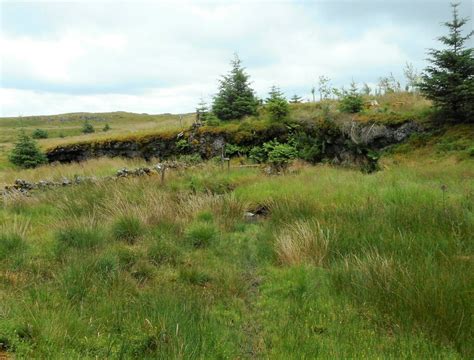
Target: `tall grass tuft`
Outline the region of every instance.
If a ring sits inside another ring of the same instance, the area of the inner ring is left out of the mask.
[[[92,228],[86,228],[71,227],[67,228],[61,229],[56,233],[56,251],[60,254],[70,248],[80,250],[96,248],[103,244],[104,239],[101,233],[98,229]]]
[[[197,248],[201,248],[208,247],[217,237],[217,230],[213,224],[203,223],[196,223],[190,225],[188,229],[185,232],[185,237],[188,243]]]
[[[128,216],[123,216],[117,220],[113,225],[112,230],[113,236],[114,234],[115,239],[119,240],[124,241],[130,244],[134,244],[140,236],[144,235],[144,229],[142,224],[140,220],[134,217]]]
[[[301,220],[287,226],[281,231],[277,237],[275,246],[279,261],[283,264],[290,265],[295,265],[305,263],[313,264],[321,267],[324,263],[329,251],[330,235],[329,230],[323,230],[319,223],[320,222]]]

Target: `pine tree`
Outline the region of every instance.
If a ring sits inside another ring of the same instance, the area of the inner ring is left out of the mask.
[[[290,100],[290,103],[297,104],[295,103],[300,103],[302,102],[302,98],[299,96],[295,94],[295,95],[292,96]]]
[[[275,121],[280,121],[284,119],[288,115],[289,111],[289,106],[287,101],[283,94],[278,87],[272,86],[270,91],[269,96],[266,100],[267,108],[271,116],[271,119]]]
[[[363,107],[364,102],[362,97],[358,91],[356,83],[352,80],[349,91],[342,89],[343,93],[342,98],[340,101],[339,107],[341,111],[351,113],[356,113],[361,111]]]
[[[249,77],[242,66],[239,57],[235,54],[234,58],[231,62],[232,68],[229,74],[223,76],[220,81],[218,94],[214,98],[212,109],[214,114],[221,120],[227,120],[240,119],[247,115],[252,115],[256,113],[258,103],[253,90],[250,86]]]
[[[207,119],[209,114],[208,107],[206,103],[202,97],[201,97],[197,107],[196,110],[196,122],[198,123],[205,122]]]
[[[422,75],[422,80],[419,87],[422,93],[429,99],[433,101],[435,107],[439,109],[442,114],[450,120],[464,121],[467,120],[474,121],[474,49],[465,46],[466,41],[474,34],[473,30],[463,37],[461,29],[468,22],[468,18],[459,18],[457,8],[459,4],[452,4],[452,21],[444,24],[449,29],[449,35],[438,37],[438,40],[448,48],[442,50],[430,49],[428,53],[431,57],[427,60],[432,64],[427,67]]]
[[[41,151],[38,146],[35,140],[30,137],[23,131],[21,131],[18,137],[18,140],[9,155],[9,161],[14,164],[21,167],[28,168],[33,168],[41,164],[47,163],[47,158]]]

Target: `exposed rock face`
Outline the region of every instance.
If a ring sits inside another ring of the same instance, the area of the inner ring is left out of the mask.
[[[412,134],[416,132],[420,132],[422,129],[418,123],[412,121],[397,125],[371,124],[362,124],[355,122],[346,123],[341,128],[343,134],[351,140],[354,144],[367,146],[375,150],[379,150],[387,146],[404,141]]]
[[[181,133],[151,135],[137,139],[115,140],[81,143],[56,147],[48,152],[47,156],[50,162],[68,162],[85,160],[89,158],[105,156],[112,157],[118,156],[132,158],[141,157],[146,159],[157,158],[163,159],[182,154],[198,153],[204,159],[221,155],[223,144],[230,143],[248,147],[260,145],[270,140],[277,139],[282,142],[287,140],[291,130],[281,124],[275,124],[264,128],[255,129],[245,128],[232,129],[205,127],[195,127]],[[395,125],[374,124],[362,124],[354,121],[340,125],[336,135],[332,134],[325,148],[325,158],[329,159],[338,164],[367,162],[367,150],[380,150],[390,145],[404,141],[413,133],[422,131],[420,125],[413,121]],[[308,134],[317,134],[317,127],[313,124],[303,124],[300,129]],[[189,146],[184,150],[177,147],[176,142],[182,139],[187,140]]]

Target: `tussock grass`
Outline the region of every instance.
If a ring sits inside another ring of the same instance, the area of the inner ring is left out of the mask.
[[[277,237],[275,245],[277,254],[279,259],[282,264],[292,265],[296,265],[304,263],[309,263],[318,266],[322,266],[328,254],[330,241],[330,234],[328,230],[323,230],[318,222],[298,221],[293,224],[286,226]]]
[[[187,242],[191,245],[196,248],[201,248],[210,246],[211,243],[217,239],[218,233],[214,225],[206,223],[196,223],[191,225],[186,229],[185,236]]]
[[[121,217],[113,224],[112,231],[113,235],[117,240],[124,241],[130,244],[133,244],[143,235],[144,231],[142,224],[138,218],[132,217]]]

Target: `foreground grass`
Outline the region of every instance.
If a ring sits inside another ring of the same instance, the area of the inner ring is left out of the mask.
[[[265,177],[256,169],[236,169],[226,173],[209,164],[204,168],[170,173],[164,186],[158,177],[137,178],[37,192],[33,197],[4,200],[0,213],[0,339],[0,349],[19,358],[299,358],[470,358],[474,356],[472,323],[473,303],[474,166],[471,160],[453,161],[449,158],[429,164],[390,164],[387,170],[370,175],[326,166],[300,166],[286,176]],[[84,172],[94,169],[107,173],[122,160],[95,160],[81,165]],[[265,208],[269,214],[254,221],[245,220],[243,212]],[[61,165],[54,169],[60,174],[78,171],[77,165]],[[39,168],[31,177],[44,176]]]

